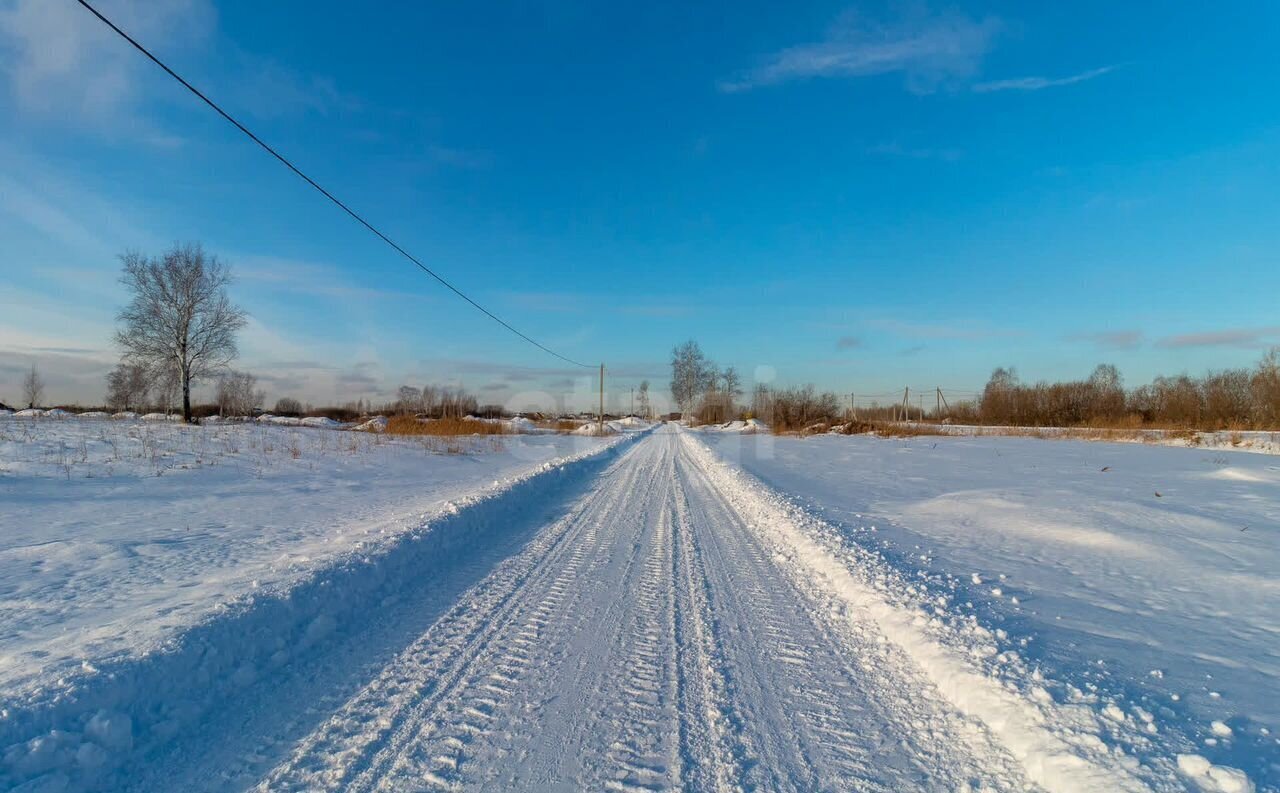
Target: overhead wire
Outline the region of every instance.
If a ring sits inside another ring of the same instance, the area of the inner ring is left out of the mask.
[[[594,368],[593,364],[586,364],[567,357],[553,350],[520,331],[470,297],[401,246],[304,172],[198,89],[177,73],[140,43],[85,0],[76,1],[145,56],[273,157],[393,249],[473,307],[515,335],[544,352],[566,363],[585,368]]]

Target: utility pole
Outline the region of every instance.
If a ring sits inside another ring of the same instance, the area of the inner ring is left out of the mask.
[[[935,409],[936,413],[936,418],[940,421],[942,417],[941,406],[941,399],[942,399],[940,387],[936,387],[936,405]]]
[[[856,394],[851,392],[850,396],[851,400],[851,410],[852,418],[855,422],[857,420],[856,401]]]
[[[635,390],[634,385],[631,389],[631,395],[630,408],[629,415],[634,415],[635,411],[634,410],[634,394]]]
[[[604,436],[603,426],[604,404],[604,388],[603,384],[605,368],[603,363],[600,364],[599,379],[599,435]]]
[[[902,417],[905,422],[910,419],[908,411],[909,407],[909,387],[904,387],[904,393],[902,403]]]
[[[924,419],[923,400],[923,395],[922,393],[918,395],[918,399],[920,415],[920,419],[923,423]]]

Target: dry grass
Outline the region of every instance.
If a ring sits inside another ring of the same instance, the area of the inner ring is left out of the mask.
[[[583,422],[567,419],[556,419],[552,420],[545,420],[534,422],[538,428],[554,430],[558,432],[571,432],[579,428]]]
[[[459,436],[482,435],[502,435],[508,433],[502,423],[460,418],[421,420],[413,416],[393,416],[387,421],[386,434],[412,436]]]

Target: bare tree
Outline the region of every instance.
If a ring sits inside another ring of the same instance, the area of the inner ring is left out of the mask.
[[[206,254],[198,244],[175,246],[159,258],[150,258],[135,252],[122,255],[123,272],[120,280],[132,294],[132,300],[117,316],[121,326],[116,335],[116,342],[124,350],[127,361],[156,370],[170,370],[176,374],[181,391],[184,420],[191,422],[191,385],[224,369],[237,355],[235,335],[246,323],[246,313],[231,303],[225,291],[232,279],[228,267],[215,257]]]
[[[257,388],[257,379],[251,373],[243,372],[227,371],[220,376],[217,387],[216,400],[222,416],[250,416],[263,405],[265,393]]]
[[[652,416],[649,393],[649,380],[642,380],[639,385],[637,393],[638,399],[640,416],[646,419],[651,419]]]
[[[23,387],[24,400],[28,402],[28,408],[34,408],[42,401],[44,392],[45,385],[43,379],[39,373],[37,366],[33,363],[29,372],[24,376]]]
[[[434,416],[439,406],[440,398],[440,389],[432,385],[424,385],[421,391],[421,408],[424,413],[430,416]]]
[[[287,397],[281,397],[275,404],[273,411],[275,415],[297,416],[304,412],[303,404],[298,399]]]
[[[672,377],[670,385],[672,396],[681,413],[687,416],[691,413],[700,394],[707,390],[714,377],[715,370],[713,365],[702,352],[697,342],[690,340],[674,348],[672,352]]]
[[[108,393],[106,399],[107,405],[113,409],[125,411],[139,407],[145,402],[147,394],[151,387],[151,375],[145,367],[135,363],[120,362],[107,376]]]
[[[151,400],[155,406],[161,407],[166,414],[171,413],[174,402],[180,389],[180,378],[177,367],[170,362],[152,369],[151,376],[153,384],[151,395]]]
[[[422,406],[422,396],[421,392],[418,388],[406,385],[401,385],[397,392],[397,400],[396,404],[397,412],[405,414],[418,412]]]
[[[1259,363],[1251,383],[1256,421],[1259,426],[1280,427],[1280,347],[1272,347]]]

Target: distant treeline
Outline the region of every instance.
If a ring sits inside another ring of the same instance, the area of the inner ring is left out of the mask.
[[[858,421],[915,420],[1032,427],[1160,428],[1210,430],[1280,430],[1280,347],[1265,354],[1255,367],[1212,371],[1200,377],[1181,375],[1155,378],[1151,383],[1126,390],[1120,372],[1111,364],[1098,365],[1089,378],[1080,381],[1022,383],[1013,368],[997,368],[977,400],[950,404],[939,411],[933,405],[922,412],[918,407],[890,404],[857,407]],[[812,385],[781,388],[758,384],[751,394],[750,405],[723,405],[724,389],[708,391],[702,401],[692,404],[691,417],[706,423],[722,421],[725,414],[740,418],[758,418],[782,433],[845,423],[856,417],[834,392],[818,392]]]
[[[977,404],[961,406],[967,415],[957,413],[956,418],[974,418],[984,424],[1006,424],[1024,426],[1145,426],[1211,430],[1280,429],[1280,349],[1273,349],[1252,369],[1227,369],[1208,373],[1200,377],[1183,375],[1156,378],[1152,383],[1126,390],[1115,366],[1099,365],[1088,380],[1069,382],[1022,384],[1013,369],[996,369]]]

